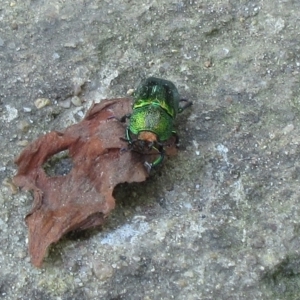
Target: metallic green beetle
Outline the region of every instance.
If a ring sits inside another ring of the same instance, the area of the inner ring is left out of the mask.
[[[163,161],[165,152],[164,147],[164,143],[174,134],[176,139],[176,143],[177,145],[179,140],[176,133],[173,129],[174,121],[178,113],[182,112],[186,108],[192,105],[192,102],[180,98],[178,91],[174,84],[170,81],[153,77],[149,77],[141,83],[134,94],[133,112],[124,116],[120,119],[123,123],[129,117],[129,125],[126,130],[126,140],[129,145],[129,149],[143,153],[148,153],[153,149],[159,152],[160,156],[152,163],[145,162],[146,168],[150,171],[152,167],[159,165]],[[180,106],[180,102],[185,102],[184,106]]]

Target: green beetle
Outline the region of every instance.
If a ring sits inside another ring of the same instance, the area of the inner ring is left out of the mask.
[[[159,165],[163,161],[165,152],[164,147],[164,143],[170,139],[173,134],[176,139],[176,143],[177,145],[179,140],[176,133],[173,129],[174,121],[178,113],[182,112],[183,110],[192,105],[192,102],[180,98],[178,91],[174,84],[170,81],[153,77],[149,77],[140,84],[134,94],[134,102],[132,108],[133,109],[132,113],[124,116],[119,120],[124,123],[126,119],[129,118],[129,124],[126,130],[126,136],[125,140],[129,143],[129,149],[143,153],[150,153],[153,149],[159,152],[160,156],[152,163],[145,162],[146,168],[150,171],[152,167]],[[185,102],[183,106],[180,106],[180,102]]]

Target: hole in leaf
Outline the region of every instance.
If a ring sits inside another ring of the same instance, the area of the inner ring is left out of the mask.
[[[43,164],[43,168],[45,172],[49,177],[58,176],[64,176],[68,174],[71,170],[73,166],[73,164],[72,160],[69,155],[69,151],[67,149],[56,154],[51,157]]]

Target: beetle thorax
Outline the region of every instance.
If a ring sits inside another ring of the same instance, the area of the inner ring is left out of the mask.
[[[156,142],[157,140],[157,135],[154,133],[150,131],[141,131],[138,135],[138,139],[141,140],[143,140],[149,142]]]

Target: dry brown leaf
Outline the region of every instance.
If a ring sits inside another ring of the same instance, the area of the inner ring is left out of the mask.
[[[103,100],[99,104],[95,104],[91,107],[83,121],[69,127],[64,132],[51,132],[41,137],[27,146],[22,152],[15,162],[18,166],[18,172],[13,180],[16,185],[28,190],[33,190],[34,200],[32,209],[26,217],[26,221],[29,231],[29,251],[32,263],[40,268],[47,249],[51,244],[56,242],[65,234],[76,229],[85,229],[103,224],[104,220],[115,205],[115,200],[112,195],[114,187],[118,184],[124,182],[140,182],[145,180],[148,176],[142,156],[131,151],[123,152],[119,150],[127,147],[127,143],[119,139],[124,136],[125,125],[110,117],[115,116],[120,117],[131,111],[131,98],[119,98],[121,99]],[[50,177],[44,171],[43,164],[53,155],[64,150],[68,150],[74,166],[67,175]]]

